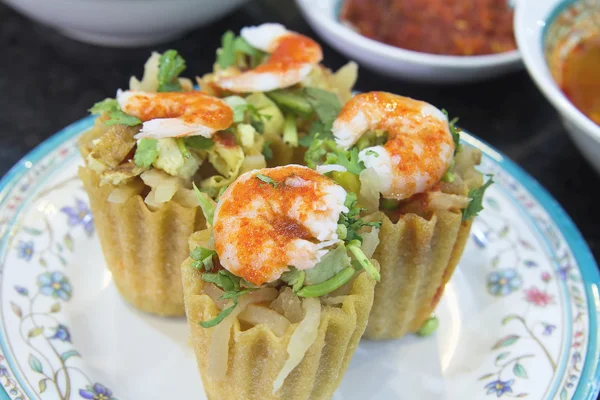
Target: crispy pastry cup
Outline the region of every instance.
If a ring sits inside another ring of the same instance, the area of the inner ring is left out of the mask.
[[[365,335],[366,339],[378,340],[399,338],[410,332],[416,332],[431,315],[438,303],[445,287],[453,273],[460,259],[469,235],[471,221],[462,222],[462,214],[448,211],[434,213],[432,218],[426,219],[414,214],[407,214],[395,224],[381,212],[371,215],[371,219],[382,221],[380,233],[380,242],[373,256],[381,265],[381,280],[376,287],[374,301]]]
[[[372,257],[379,262],[381,269],[381,280],[375,288],[375,297],[364,338],[373,340],[396,339],[409,333],[418,331],[435,310],[445,288],[461,258],[470,233],[472,220],[462,221],[462,213],[458,210],[438,210],[425,216],[409,213],[400,216],[398,222],[393,222],[381,211],[368,216],[364,219],[383,222],[379,234],[380,242]],[[484,178],[474,167],[480,163],[481,153],[477,150],[469,148],[461,155],[456,173],[465,181],[458,193],[455,186],[455,194],[466,196],[469,190],[481,186]]]
[[[219,380],[212,376],[209,367],[209,352],[214,328],[202,328],[199,322],[215,317],[219,311],[212,299],[204,293],[201,273],[190,266],[191,258],[182,264],[182,274],[186,312],[191,334],[191,343],[194,349],[199,370],[208,399],[267,400],[277,399],[294,400],[307,400],[330,399],[340,383],[367,324],[367,320],[373,301],[375,282],[364,272],[358,275],[351,284],[349,293],[338,307],[322,304],[320,322],[317,337],[308,350],[301,361],[285,380],[281,388],[273,394],[273,383],[288,357],[287,346],[298,323],[291,324],[282,337],[276,336],[266,325],[244,326],[236,318],[230,333],[227,369],[225,377]],[[199,243],[205,242],[208,230],[197,232],[190,240],[190,248],[194,248]]]
[[[121,296],[139,310],[162,316],[185,316],[181,278],[181,264],[189,254],[188,249],[188,239],[193,232],[206,226],[205,220],[199,208],[187,208],[171,200],[155,210],[150,210],[140,194],[135,195],[123,203],[112,203],[108,201],[109,194],[117,187],[110,184],[100,186],[100,179],[97,173],[83,165],[79,170],[79,176],[88,195],[96,229],[108,269]],[[89,143],[100,133],[92,129],[81,137],[79,144],[80,151],[84,158],[89,154]],[[125,185],[136,185],[135,181]]]

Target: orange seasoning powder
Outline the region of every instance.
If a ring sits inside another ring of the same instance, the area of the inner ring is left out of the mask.
[[[295,206],[300,220],[308,219],[309,214],[317,217],[322,213],[327,215],[328,211],[313,207],[323,197],[322,186],[332,185],[329,179],[308,168],[288,166],[289,167],[263,170],[263,174],[272,180],[272,184],[265,182],[255,176],[243,182],[239,181],[232,184],[228,190],[228,198],[220,204],[219,217],[214,224],[215,247],[218,254],[222,255],[228,245],[235,245],[238,265],[235,274],[257,285],[265,283],[275,270],[288,265],[286,247],[290,241],[297,239],[314,240],[310,232],[303,224],[280,213],[273,212],[269,215],[261,214],[253,217],[239,216],[241,208],[251,205],[254,199],[269,199],[269,204],[276,204],[280,210],[288,210]],[[234,232],[228,232],[222,220],[235,215],[240,224]],[[285,183],[287,179],[294,177],[300,178],[312,184],[301,186],[292,186]],[[302,201],[302,206],[297,206],[298,199]]]
[[[513,33],[513,11],[508,5],[507,0],[346,0],[343,5],[340,18],[354,27],[363,35],[375,40],[405,49],[432,54],[467,56],[499,53],[517,49]]]

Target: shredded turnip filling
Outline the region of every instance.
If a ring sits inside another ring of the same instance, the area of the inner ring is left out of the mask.
[[[289,356],[273,384],[273,393],[280,389],[287,377],[292,371],[302,360],[305,354],[316,339],[320,322],[321,306],[320,301],[315,298],[304,298],[302,304],[305,314],[304,318],[295,329],[290,339],[287,349]]]

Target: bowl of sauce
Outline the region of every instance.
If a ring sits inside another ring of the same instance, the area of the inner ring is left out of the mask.
[[[384,74],[406,80],[430,83],[457,83],[479,81],[520,69],[522,65],[513,32],[513,10],[509,0],[296,0],[301,12],[312,27],[326,42],[351,59],[358,61],[361,65]]]
[[[589,2],[589,6],[583,1],[570,4],[562,10],[557,10],[557,16],[548,27],[544,39],[545,53],[549,68],[554,79],[565,95],[580,111],[597,124],[600,125],[600,0],[595,2]]]
[[[422,53],[457,56],[472,56],[502,53],[516,50],[516,43],[513,32],[513,9],[506,0],[399,0],[383,1],[361,0],[344,0],[341,4],[340,20],[366,37],[400,48]]]
[[[596,170],[600,173],[600,0],[564,0],[530,1],[518,0],[515,18],[515,30],[517,42],[522,54],[526,68],[539,88],[558,111],[568,132],[576,145]]]

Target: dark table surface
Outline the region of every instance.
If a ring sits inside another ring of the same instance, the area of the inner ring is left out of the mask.
[[[13,164],[42,141],[63,127],[87,114],[87,110],[96,100],[114,96],[116,88],[127,86],[129,77],[134,74],[140,77],[143,64],[152,50],[175,48],[186,58],[189,74],[200,74],[210,70],[222,34],[228,29],[238,31],[241,27],[269,21],[280,21],[291,29],[317,37],[301,16],[292,1],[252,1],[231,14],[176,41],[151,48],[123,49],[98,47],[73,41],[26,19],[0,3],[0,175],[4,175]],[[600,178],[582,157],[567,135],[556,112],[537,89],[524,70],[501,78],[480,83],[456,86],[423,85],[396,81],[363,68],[360,72],[356,90],[385,90],[421,99],[448,110],[451,115],[461,116],[460,125],[499,149],[537,179],[561,204],[582,232],[597,260],[600,256],[600,209],[594,196],[600,183]],[[324,45],[325,65],[336,68],[348,61],[344,56]]]

